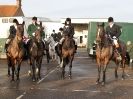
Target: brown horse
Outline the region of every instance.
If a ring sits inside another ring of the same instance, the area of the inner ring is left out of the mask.
[[[17,78],[17,80],[19,80],[19,76],[20,68],[22,62],[25,52],[23,40],[24,28],[24,24],[19,24],[17,27],[16,34],[15,38],[10,42],[10,46],[9,44],[7,51],[8,50],[7,56],[8,68],[8,72],[11,72],[10,71],[10,66],[12,69],[12,80],[10,81],[14,81],[15,66],[16,65],[18,65],[16,74]],[[11,73],[9,73],[7,73],[9,74]]]
[[[31,39],[30,40],[27,45],[28,47],[29,56],[30,62],[30,67],[32,67],[32,72],[33,76],[32,74],[32,80],[35,81],[39,79],[41,79],[41,77],[40,73],[42,61],[44,53],[44,51],[45,47],[43,42],[41,38],[41,29],[39,29],[35,31],[35,37],[34,37]]]
[[[71,70],[72,68],[72,63],[74,58],[75,48],[75,43],[72,37],[66,36],[65,35],[65,40],[63,41],[62,48],[62,56],[61,54],[62,58],[62,67],[61,65],[62,69],[62,75],[61,76],[64,80],[65,76],[65,66],[69,64],[69,77],[71,80],[72,76]]]
[[[115,47],[114,46],[111,42],[111,41],[110,37],[109,39],[106,33],[105,32],[104,27],[104,23],[101,25],[97,25],[97,30],[96,39],[97,45],[96,54],[96,58],[98,66],[98,73],[97,84],[101,83],[99,82],[100,80],[101,69],[102,67],[103,76],[102,81],[102,85],[106,84],[105,83],[106,75],[106,70],[107,66],[111,59],[112,60],[114,61],[116,65],[115,70],[115,78],[118,78],[117,70],[118,70],[119,63],[123,64],[122,65],[122,71],[123,69],[122,75],[122,79],[124,79],[125,71],[124,72],[125,67],[126,53],[126,45],[121,41],[119,41],[119,44],[122,50],[121,55],[121,59],[118,58],[118,54]]]

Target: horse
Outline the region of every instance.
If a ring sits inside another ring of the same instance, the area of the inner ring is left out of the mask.
[[[122,79],[126,78],[125,77],[125,64],[126,56],[125,58],[126,54],[126,44],[123,42],[119,40],[119,46],[120,46],[122,50],[121,54],[121,58],[122,59],[118,58],[118,54],[115,47],[114,46],[110,41],[111,40],[105,32],[104,25],[104,23],[103,23],[99,25],[98,23],[97,27],[96,40],[97,44],[96,53],[96,59],[98,66],[98,75],[96,83],[97,82],[96,84],[99,84],[100,83],[101,67],[102,69],[103,74],[102,79],[102,85],[105,85],[106,75],[106,71],[108,63],[109,65],[110,60],[113,60],[114,61],[116,65],[115,70],[115,77],[117,80],[118,76],[117,72],[119,64],[121,63],[122,67]]]
[[[17,27],[15,38],[11,41],[7,49],[8,53],[6,53],[7,57],[8,69],[8,74],[10,77],[10,68],[12,68],[12,80],[10,81],[14,81],[14,73],[16,73],[17,79],[18,81],[19,79],[19,74],[22,61],[25,54],[25,50],[23,41],[24,29],[24,22],[23,24],[19,24]],[[15,66],[18,65],[17,67],[17,71],[16,72]]]
[[[35,82],[37,80],[41,79],[40,71],[41,69],[42,61],[44,53],[45,46],[44,43],[41,38],[41,29],[37,29],[35,32],[35,37],[34,37],[31,39],[30,39],[28,43],[27,42],[29,56],[30,64],[30,68],[32,68],[32,81]]]
[[[71,73],[72,67],[72,63],[74,58],[75,50],[76,50],[75,47],[75,42],[72,37],[68,36],[65,36],[65,38],[63,42],[62,43],[61,52],[62,56],[61,54],[62,58],[62,63],[61,67],[62,69],[61,78],[64,79],[65,77],[65,69],[66,65],[69,65],[69,79],[73,78],[72,77],[72,71]]]
[[[49,46],[49,53],[52,60],[53,61],[57,59],[57,55],[58,55],[56,52],[55,47],[56,49],[56,45],[58,45],[58,42],[55,42],[52,36],[50,36],[47,40],[46,42]]]

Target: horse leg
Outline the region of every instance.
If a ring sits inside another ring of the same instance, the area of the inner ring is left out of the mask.
[[[29,76],[31,76],[32,64],[30,57],[29,59],[30,63],[30,67],[28,73]]]
[[[65,66],[66,64],[65,59],[64,57],[62,61],[63,61],[62,73],[61,78],[64,79],[65,77]]]
[[[32,63],[33,61],[32,66],[32,72],[33,70],[32,81],[35,82],[36,81],[35,76],[35,60],[33,58]]]
[[[117,70],[118,70],[119,62],[116,62],[115,73],[115,78],[118,79],[118,75]]]
[[[15,63],[13,59],[12,61],[12,80],[10,81],[14,81],[14,77],[15,67]]]
[[[103,76],[102,85],[105,85],[106,75],[106,67],[108,66],[104,65],[103,68]]]
[[[123,58],[122,63],[122,80],[126,79],[125,78],[125,60]]]
[[[22,60],[18,61],[17,74],[17,80],[19,80],[19,76],[20,68]]]
[[[8,57],[7,61],[8,65],[8,76],[12,75],[10,73],[11,65],[11,61]]]
[[[42,57],[40,57],[40,59],[38,61],[38,66],[37,64],[38,71],[37,75],[39,76],[37,77],[40,81],[41,77],[40,73],[42,61]]]
[[[96,59],[98,66],[98,75],[96,83],[97,84],[101,83],[99,82],[100,80],[101,69],[101,66],[100,59],[98,58]]]
[[[71,69],[72,71],[72,67],[73,55],[70,60],[69,71],[69,79],[72,79],[72,74]]]
[[[101,69],[101,65],[99,63],[98,68],[98,75],[96,83],[97,84],[101,83],[99,82],[100,80]]]
[[[49,52],[50,51],[46,50],[47,62],[48,63],[49,63],[50,57]]]

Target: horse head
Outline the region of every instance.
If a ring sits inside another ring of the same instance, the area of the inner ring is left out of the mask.
[[[24,22],[21,24],[19,24],[17,25],[16,36],[18,40],[22,40],[23,39],[24,31]]]
[[[105,36],[105,34],[104,23],[100,24],[101,23],[97,23],[97,29],[96,38],[96,42],[101,42]]]
[[[41,39],[41,29],[37,29],[35,32],[35,39],[39,42]]]

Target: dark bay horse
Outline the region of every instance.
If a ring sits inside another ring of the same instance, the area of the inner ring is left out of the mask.
[[[8,69],[8,75],[10,75],[10,66],[12,69],[12,80],[10,81],[14,81],[14,74],[16,70],[15,67],[15,65],[18,65],[16,74],[17,76],[17,80],[19,80],[19,76],[20,68],[23,58],[25,54],[25,50],[23,41],[24,27],[24,22],[23,24],[19,24],[17,27],[16,34],[15,38],[11,41],[7,49],[8,51],[7,55]]]
[[[106,84],[105,83],[106,77],[106,70],[108,63],[109,65],[110,60],[113,60],[114,61],[116,65],[115,70],[115,77],[117,80],[118,76],[117,72],[118,68],[120,62],[122,66],[122,79],[124,79],[125,73],[125,68],[126,52],[126,46],[124,42],[120,41],[119,40],[119,44],[122,50],[121,55],[121,59],[118,58],[118,53],[116,52],[116,48],[114,46],[110,41],[112,39],[108,38],[108,37],[106,33],[105,32],[104,27],[104,23],[101,25],[97,25],[97,30],[96,39],[97,45],[96,54],[96,58],[98,66],[98,73],[97,84],[101,83],[100,82],[100,80],[101,68],[103,73],[102,80],[102,85]]]
[[[62,55],[62,67],[61,65],[62,69],[62,74],[61,76],[64,80],[65,76],[65,68],[67,64],[69,67],[69,77],[71,80],[72,76],[71,70],[72,68],[72,63],[74,58],[75,50],[75,43],[72,37],[66,36],[65,35],[65,39],[62,44],[62,50],[61,48],[62,52],[61,50],[62,54],[61,57]]]
[[[44,51],[45,47],[43,42],[41,38],[41,29],[39,29],[35,31],[35,37],[34,37],[31,39],[30,40],[27,44],[28,48],[29,57],[30,61],[30,66],[32,69],[32,80],[35,81],[41,79],[40,71],[41,69],[42,61],[44,53]]]

